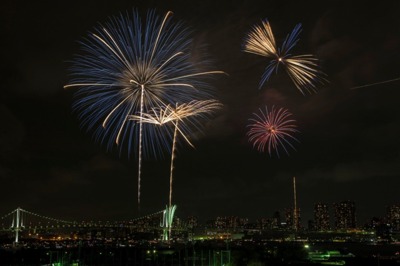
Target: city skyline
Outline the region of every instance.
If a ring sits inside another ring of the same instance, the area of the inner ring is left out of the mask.
[[[142,168],[142,206],[139,214],[136,201],[137,181],[135,159],[108,152],[80,128],[77,116],[71,110],[73,90],[63,90],[68,80],[68,68],[74,55],[79,52],[79,42],[99,23],[105,23],[109,17],[137,8],[141,15],[154,8],[160,16],[171,9],[174,22],[181,21],[193,31],[195,49],[205,50],[212,61],[210,65],[228,74],[216,77],[209,83],[217,89],[217,98],[224,106],[206,126],[204,132],[191,141],[195,147],[179,147],[175,163],[173,204],[177,205],[176,216],[215,217],[219,215],[232,215],[254,219],[264,216],[272,217],[275,211],[293,207],[292,177],[296,176],[297,200],[303,226],[314,217],[315,202],[333,203],[348,200],[356,202],[356,211],[361,223],[375,216],[385,216],[387,206],[399,203],[400,171],[399,110],[397,106],[399,97],[400,35],[398,31],[400,4],[396,1],[362,5],[340,1],[329,1],[325,3],[307,3],[271,1],[255,1],[251,3],[236,1],[195,1],[191,3],[183,1],[153,1],[89,2],[81,3],[72,1],[63,3],[0,3],[2,22],[0,30],[5,41],[1,43],[2,90],[0,100],[0,186],[7,189],[1,194],[0,215],[19,207],[67,220],[86,216],[95,219],[128,219],[163,209],[168,202],[169,157],[144,160]],[[316,55],[329,83],[319,88],[317,93],[302,95],[284,72],[277,72],[259,91],[258,86],[267,60],[242,52],[243,39],[253,26],[267,17],[280,43],[297,23],[302,23],[302,30],[296,52]],[[246,133],[250,115],[266,105],[290,109],[297,124],[299,142],[289,155],[282,153],[280,158],[253,150]]]
[[[301,210],[297,208],[297,227],[295,227],[294,208],[290,207],[283,210],[277,210],[271,215],[265,215],[257,217],[252,220],[247,217],[235,215],[220,215],[206,219],[196,216],[178,217],[174,217],[174,225],[179,228],[185,227],[187,229],[199,228],[200,229],[224,229],[245,231],[248,229],[267,230],[265,231],[283,230],[289,232],[332,232],[373,231],[379,230],[378,226],[384,226],[397,233],[400,227],[400,204],[394,204],[387,207],[384,216],[371,216],[367,221],[361,221],[358,219],[356,203],[351,201],[345,200],[346,201],[336,202],[330,204],[319,202],[314,203],[314,217],[306,221],[301,221]],[[155,227],[161,231],[164,226],[161,222],[165,220],[165,214],[167,209],[132,219],[116,220],[94,220],[90,219],[80,220],[65,220],[50,216],[36,213],[26,209],[19,207],[18,208],[2,216],[1,224],[3,229],[11,227],[20,229],[14,231],[18,236],[18,231],[23,231],[27,229],[31,229],[43,223],[46,227],[52,228],[55,225],[61,225],[61,227],[89,225],[95,226],[108,225],[123,223],[127,225],[134,224],[140,229],[140,224],[146,223],[150,223],[152,228]]]

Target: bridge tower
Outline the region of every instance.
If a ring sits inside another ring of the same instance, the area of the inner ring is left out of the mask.
[[[19,238],[19,232],[23,230],[21,229],[24,228],[22,212],[23,210],[19,207],[14,211],[13,216],[13,218],[11,228],[15,233],[15,244],[18,244]]]
[[[166,209],[163,212],[163,219],[161,225],[161,226],[163,229],[163,234],[162,239],[166,241],[170,240],[171,238],[172,225],[175,212],[177,206],[175,205],[173,205],[169,207],[167,205]]]

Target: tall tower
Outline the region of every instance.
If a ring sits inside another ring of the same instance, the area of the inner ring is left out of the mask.
[[[299,218],[300,214],[299,210],[297,206],[297,201],[296,184],[296,179],[297,178],[293,177],[293,188],[294,200],[293,217],[293,228],[296,232],[299,228]]]

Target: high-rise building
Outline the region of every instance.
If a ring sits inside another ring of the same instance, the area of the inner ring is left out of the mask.
[[[319,202],[314,205],[314,230],[319,231],[325,231],[330,229],[330,221],[328,205],[324,203]]]
[[[387,221],[390,225],[394,231],[400,231],[400,204],[394,204],[387,207]]]
[[[352,229],[356,228],[356,222],[355,203],[352,201],[343,201],[339,203],[334,203],[335,219],[335,226],[336,230],[347,229]]]

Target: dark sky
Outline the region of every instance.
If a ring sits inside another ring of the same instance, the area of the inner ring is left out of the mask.
[[[195,149],[189,147],[181,149],[177,158],[174,188],[174,202],[178,205],[177,216],[197,215],[203,220],[220,215],[236,215],[250,218],[267,217],[292,205],[292,177],[297,176],[298,201],[302,211],[303,224],[312,217],[313,203],[320,201],[330,204],[344,200],[355,200],[360,225],[373,216],[384,216],[386,205],[400,203],[400,138],[399,81],[350,90],[356,86],[400,78],[400,1],[361,1],[356,3],[347,1],[224,1],[207,0],[197,1],[134,1],[3,1],[0,5],[0,74],[1,78],[0,109],[0,216],[20,206],[33,212],[63,219],[121,219],[137,217],[137,162],[108,152],[79,127],[79,122],[71,110],[73,90],[64,90],[62,86],[68,83],[68,63],[79,50],[79,41],[101,21],[135,7],[143,14],[150,8],[156,8],[160,16],[169,10],[174,12],[173,21],[183,21],[195,31],[195,41],[206,44],[209,56],[213,59],[215,68],[227,72],[230,76],[219,76],[212,83],[225,107],[207,127],[204,136],[194,141]],[[321,60],[321,67],[328,77],[329,83],[319,89],[318,93],[304,96],[297,90],[283,71],[273,77],[262,90],[258,90],[258,83],[267,62],[264,58],[241,52],[241,45],[245,34],[263,18],[268,18],[279,44],[298,22],[303,24],[301,39],[293,53],[313,54]],[[253,150],[245,135],[248,120],[253,112],[264,105],[286,107],[292,112],[300,131],[297,151],[277,159]],[[150,160],[143,164],[142,200],[141,215],[162,209],[168,202],[169,157],[163,160]]]

